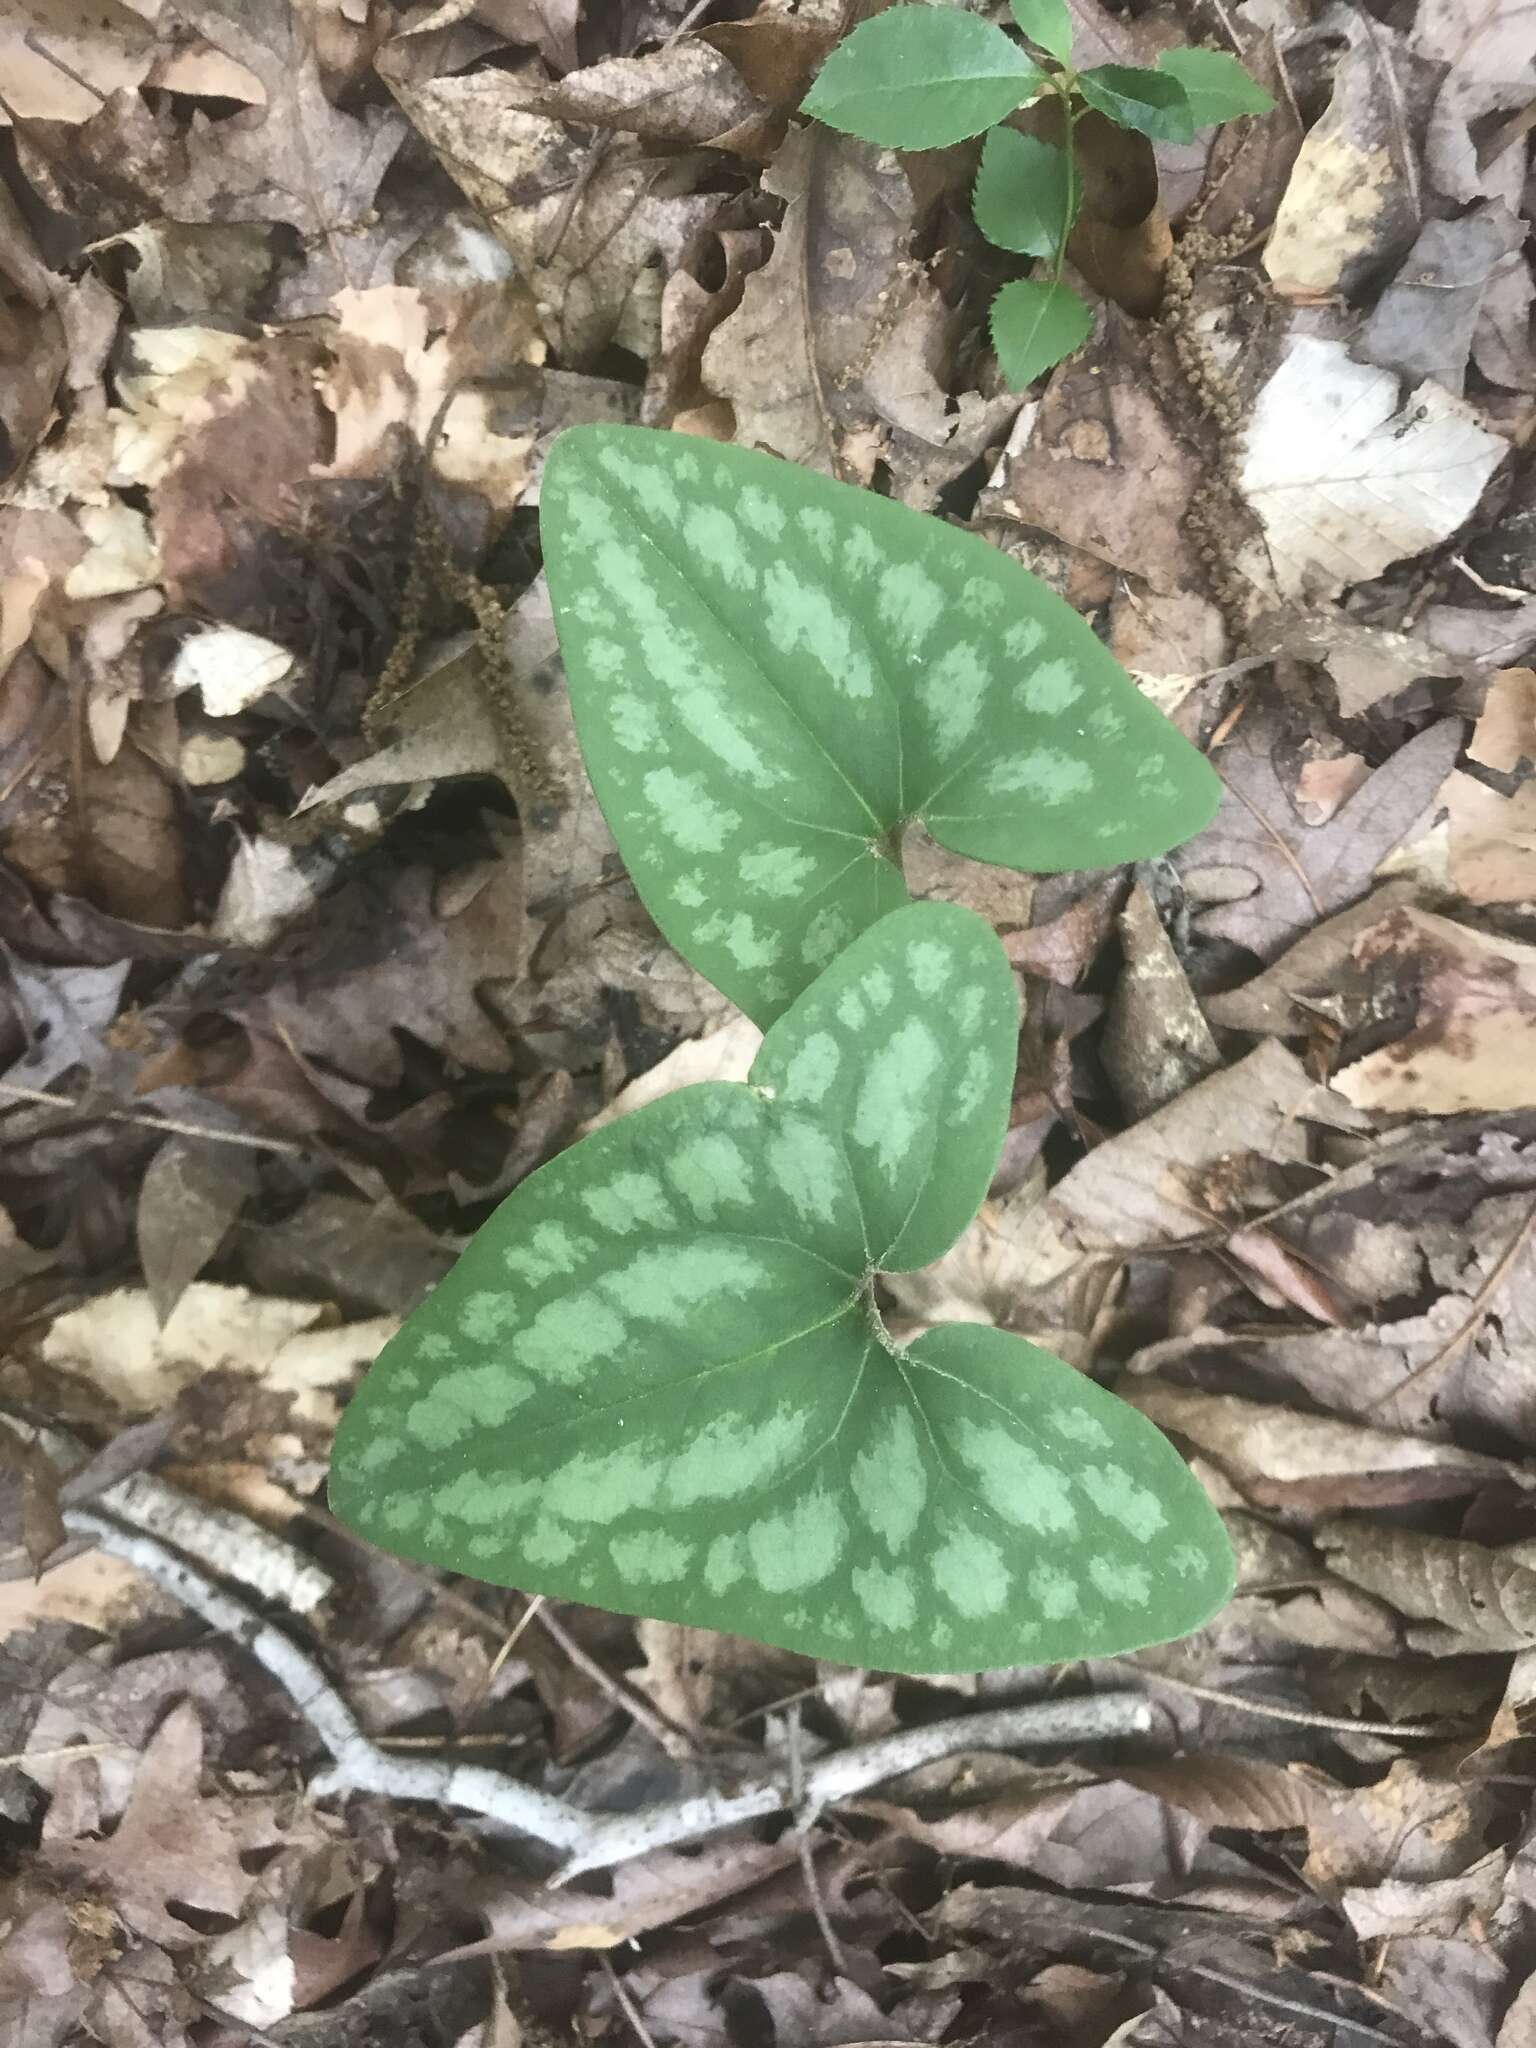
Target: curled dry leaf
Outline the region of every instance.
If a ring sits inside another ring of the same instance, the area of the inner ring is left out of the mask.
[[[1134,1120],[1149,1116],[1220,1068],[1221,1056],[1150,893],[1138,882],[1118,917],[1125,962],[1110,1005],[1101,1051],[1105,1066],[1127,1113]]]
[[[1513,1477],[1526,1484],[1522,1470],[1496,1458],[1286,1408],[1134,1379],[1123,1381],[1117,1391],[1161,1427],[1189,1441],[1214,1462],[1254,1505],[1314,1510],[1442,1499],[1473,1492],[1492,1479]]]
[[[1412,1530],[1353,1519],[1326,1522],[1313,1535],[1336,1575],[1388,1602],[1406,1617],[1433,1625],[1409,1632],[1412,1646],[1436,1654],[1519,1651],[1536,1644],[1536,1545],[1521,1542],[1497,1550],[1472,1541],[1426,1535]]]
[[[140,1187],[136,1215],[136,1233],[146,1284],[162,1329],[185,1289],[214,1255],[258,1181],[253,1153],[245,1148],[179,1136],[168,1139],[151,1160]]]
[[[1331,103],[1302,141],[1264,253],[1264,267],[1279,292],[1300,300],[1353,291],[1371,272],[1408,248],[1419,226],[1418,183],[1410,112],[1411,64],[1397,37],[1368,17],[1340,17],[1348,42],[1335,73]]]

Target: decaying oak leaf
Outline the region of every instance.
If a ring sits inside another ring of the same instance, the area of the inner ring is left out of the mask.
[[[1378,996],[1379,1014],[1400,1016],[1408,1003],[1415,1005],[1412,1029],[1345,1068],[1333,1078],[1333,1088],[1361,1108],[1442,1116],[1475,1109],[1496,1111],[1536,1106],[1536,1066],[1530,1054],[1536,1023],[1536,948],[1486,934],[1406,905],[1358,935],[1353,948],[1356,963],[1393,993]]]
[[[187,1920],[171,1914],[172,1904],[225,1915],[239,1914],[258,1878],[242,1866],[241,1851],[275,1839],[277,1831],[271,1810],[255,1800],[237,1806],[220,1797],[205,1797],[200,1786],[204,1738],[197,1708],[186,1702],[174,1707],[144,1750],[127,1808],[114,1833],[104,1840],[52,1840],[39,1852],[49,1868],[103,1887],[127,1925],[170,1948],[186,1948],[201,1938]]]
[[[1365,892],[1386,856],[1433,817],[1435,803],[1461,745],[1461,721],[1443,719],[1398,748],[1354,796],[1323,826],[1310,826],[1299,816],[1276,763],[1286,734],[1276,718],[1252,712],[1213,758],[1227,788],[1213,825],[1172,855],[1193,901],[1211,903],[1198,913],[1198,929],[1242,946],[1268,960],[1331,913],[1342,909]],[[1201,882],[1210,867],[1235,870],[1249,882],[1247,888],[1212,899]]]

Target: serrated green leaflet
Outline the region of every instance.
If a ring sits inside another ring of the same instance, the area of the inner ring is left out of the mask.
[[[1190,47],[1163,51],[1158,60],[1158,68],[1178,81],[1185,91],[1195,127],[1216,125],[1243,115],[1261,114],[1272,110],[1275,103],[1271,95],[1263,89],[1234,57],[1222,52]]]
[[[1106,64],[1081,73],[1077,82],[1084,101],[1118,125],[1144,134],[1151,139],[1185,143],[1193,140],[1195,124],[1187,95],[1178,79],[1166,72]]]
[[[997,127],[986,136],[973,196],[973,215],[983,234],[997,247],[1037,257],[1053,257],[1066,241],[1081,196],[1066,152],[1059,147],[1007,127]]]
[[[840,1132],[863,1212],[870,1264],[887,1270],[910,1270],[939,1258],[977,1211],[992,1176],[1006,1125],[1016,1057],[1018,1002],[1006,955],[986,921],[954,905],[911,905],[893,913],[852,943],[767,1034],[752,1070],[752,1084],[772,1090],[775,1101],[831,1124]]]
[[[1092,316],[1086,304],[1070,288],[1061,283],[1034,277],[1004,285],[993,300],[990,318],[994,349],[1010,387],[1021,391],[1046,370],[1079,348],[1092,332]]]
[[[1072,20],[1064,0],[1011,0],[1011,10],[1018,26],[1029,39],[1064,65],[1070,61],[1073,38]]]
[[[801,108],[826,124],[883,147],[922,150],[948,146],[984,131],[1030,97],[1043,81],[1041,70],[1000,29],[972,14],[939,6],[898,5],[861,24],[828,57]]]
[[[905,1352],[892,1345],[873,1306],[872,1267],[881,1254],[906,1262],[942,1249],[964,1223],[1001,1147],[1013,1064],[1012,987],[998,943],[969,912],[912,905],[867,935],[768,1037],[750,1085],[708,1084],[679,1092],[588,1137],[517,1189],[374,1367],[342,1419],[330,1503],[349,1526],[394,1552],[521,1589],[742,1633],[812,1654],[900,1670],[963,1669],[1111,1653],[1187,1631],[1209,1616],[1230,1591],[1230,1555],[1217,1516],[1173,1449],[1142,1416],[1024,1340],[972,1325],[931,1329]]]
[[[642,900],[676,949],[761,1024],[770,1023],[858,933],[906,899],[891,849],[900,826],[919,817],[944,846],[975,857],[1044,873],[1152,856],[1198,831],[1215,812],[1220,784],[1206,763],[1138,692],[1085,625],[1052,591],[986,542],[935,519],[756,452],[638,428],[579,427],[556,439],[541,487],[545,558],[579,739],[596,794]]]

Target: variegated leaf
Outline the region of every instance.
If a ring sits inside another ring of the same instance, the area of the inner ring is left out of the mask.
[[[962,854],[1041,872],[1106,865],[1160,853],[1202,827],[1216,809],[1218,781],[1206,762],[1135,688],[1081,619],[1047,587],[990,544],[942,521],[756,452],[640,428],[572,428],[554,443],[541,490],[545,559],[581,746],[601,806],[645,905],[678,951],[760,1023],[771,1023],[855,935],[906,899],[896,855],[902,825],[919,818],[939,842]]]
[[[875,1303],[876,1266],[936,1257],[968,1221],[999,1155],[1013,1066],[1014,995],[1002,948],[981,920],[960,909],[924,905],[898,910],[857,943],[769,1034],[748,1084],[711,1083],[678,1092],[594,1133],[515,1190],[371,1371],[341,1423],[331,1481],[332,1507],[348,1524],[392,1551],[522,1589],[739,1633],[823,1656],[901,1670],[955,1669],[1107,1653],[1183,1632],[1205,1618],[1228,1591],[1228,1548],[1205,1496],[1166,1440],[1133,1410],[1024,1340],[972,1325],[932,1329],[905,1351],[892,1344]]]

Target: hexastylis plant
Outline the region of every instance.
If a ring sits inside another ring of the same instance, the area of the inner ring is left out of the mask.
[[[907,901],[898,849],[909,820],[958,852],[1038,871],[1100,865],[1161,852],[1209,821],[1218,790],[1211,768],[1140,695],[1069,606],[980,538],[765,455],[641,429],[592,427],[559,437],[543,485],[544,547],[579,738],[596,793],[641,896],[673,945],[767,1029],[748,1083],[686,1088],[581,1140],[517,1188],[376,1363],[342,1420],[330,1485],[335,1512],[386,1549],[495,1583],[756,1637],[811,1654],[888,1669],[953,1670],[1107,1654],[1187,1632],[1223,1604],[1233,1568],[1219,1518],[1173,1448],[1143,1416],[1037,1346],[985,1325],[939,1325],[898,1346],[880,1318],[878,1273],[927,1265],[954,1243],[985,1197],[1007,1126],[1019,1018],[1011,970],[996,934],[969,910]]]

